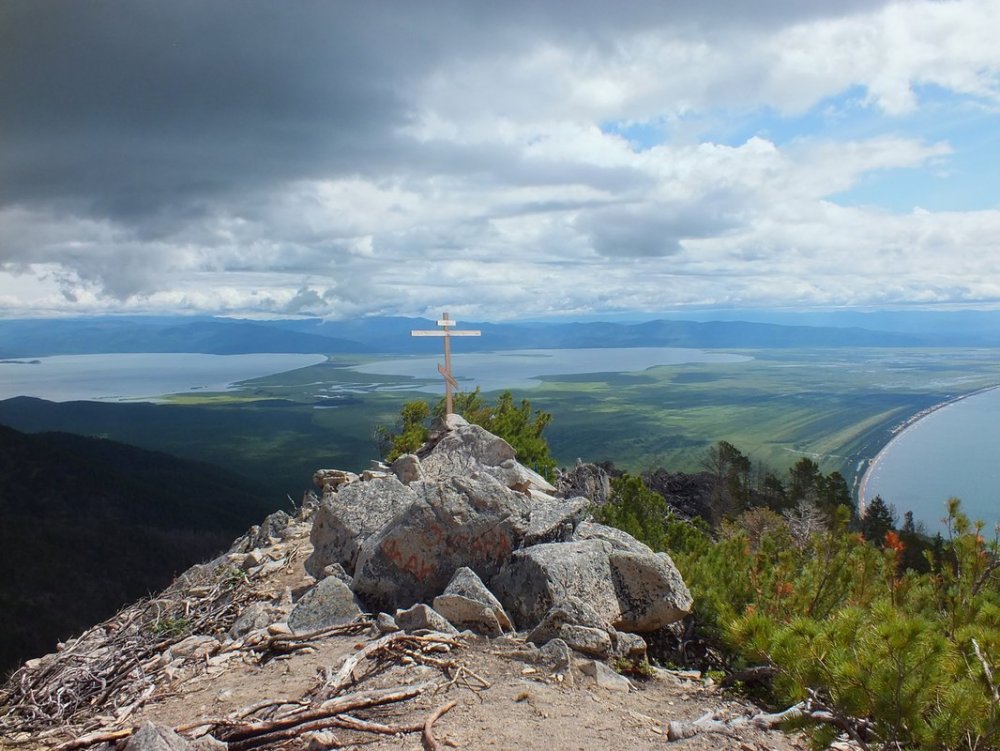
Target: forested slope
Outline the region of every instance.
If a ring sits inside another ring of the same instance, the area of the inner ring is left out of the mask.
[[[177,572],[226,548],[234,537],[279,505],[279,499],[263,497],[251,482],[219,468],[113,442],[61,433],[25,434],[0,425],[0,636],[0,674],[20,661],[53,650],[55,642],[111,615],[117,608],[166,585]]]

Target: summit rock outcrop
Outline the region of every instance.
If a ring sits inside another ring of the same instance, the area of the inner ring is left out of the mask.
[[[352,590],[366,608],[390,613],[441,598],[459,570],[473,574],[506,612],[483,628],[494,634],[507,617],[518,629],[533,630],[550,609],[570,597],[589,603],[598,621],[572,625],[640,633],[654,631],[684,617],[691,609],[691,596],[668,554],[655,552],[625,533],[587,520],[591,499],[580,496],[563,497],[545,478],[517,462],[514,450],[506,441],[454,414],[436,425],[428,442],[416,454],[403,456],[382,474],[327,486],[315,514],[311,535],[313,552],[305,566],[314,577],[323,578],[333,565],[344,568]]]

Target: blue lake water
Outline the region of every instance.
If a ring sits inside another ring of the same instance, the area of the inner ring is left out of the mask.
[[[915,520],[924,522],[929,532],[944,531],[945,504],[949,497],[960,497],[965,513],[972,519],[985,521],[989,534],[1000,520],[1000,389],[994,389],[961,399],[932,412],[901,432],[874,460],[868,472],[862,493],[866,503],[879,494],[886,502],[895,506],[901,522],[904,511],[913,510]]]
[[[681,348],[593,348],[589,349],[554,349],[520,350],[486,353],[456,354],[452,367],[456,378],[463,390],[471,390],[478,386],[484,391],[525,389],[540,385],[539,377],[579,374],[636,372],[659,365],[676,365],[688,363],[736,363],[752,360],[747,356]],[[378,375],[403,376],[433,380],[431,384],[413,386],[415,390],[438,393],[442,390],[441,379],[437,374],[437,363],[443,363],[443,354],[431,357],[413,357],[377,361],[353,367],[356,372]]]
[[[179,353],[129,354],[55,356],[0,362],[0,400],[23,395],[61,402],[79,400],[102,401],[131,401],[154,400],[165,395],[191,392],[196,390],[225,391],[238,381],[284,372],[325,361],[323,355],[281,354],[256,354],[222,355]]]

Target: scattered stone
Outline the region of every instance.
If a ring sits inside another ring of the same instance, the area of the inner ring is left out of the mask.
[[[168,651],[171,660],[190,659],[202,659],[217,652],[221,645],[219,641],[212,636],[198,635],[192,635],[171,646]]]
[[[366,540],[384,527],[396,516],[416,500],[415,493],[393,476],[345,486],[338,493],[326,495],[315,513],[310,540],[313,545],[313,552],[305,562],[306,571],[318,579],[323,577],[323,569],[330,564],[339,563],[346,572],[353,572],[361,547]]]
[[[458,628],[468,628],[476,633],[492,637],[498,636],[505,631],[513,631],[513,624],[500,603],[472,570],[467,567],[461,567],[455,573],[443,594],[434,599],[433,608]]]
[[[435,631],[447,634],[458,634],[458,630],[441,615],[432,608],[421,603],[404,610],[397,610],[395,614],[395,621],[401,629],[410,632],[421,630]]]
[[[405,454],[400,456],[390,465],[390,469],[400,482],[406,485],[416,481],[424,479],[424,473],[418,457],[413,454]]]
[[[276,636],[291,635],[293,632],[287,622],[277,622],[267,625],[267,631],[269,635]]]
[[[252,547],[263,547],[269,545],[273,541],[284,539],[285,536],[292,519],[286,512],[279,510],[267,516],[261,524],[256,534],[250,541]]]
[[[362,611],[354,595],[345,583],[335,577],[329,577],[322,580],[306,593],[293,609],[287,623],[294,633],[300,634],[350,622],[356,618]]]
[[[268,626],[270,620],[265,602],[260,601],[254,601],[245,608],[229,630],[228,634],[232,639],[237,639],[252,631]]]
[[[564,624],[559,631],[559,636],[569,647],[578,652],[597,658],[606,659],[612,654],[613,646],[611,637],[607,630],[574,624]]]
[[[248,571],[251,569],[259,566],[265,562],[266,557],[260,548],[253,548],[245,557],[243,563],[243,570]]]
[[[341,580],[350,587],[353,582],[353,577],[345,571],[344,567],[339,562],[335,562],[324,567],[322,571],[323,579],[331,576]]]
[[[637,634],[625,632],[616,632],[613,634],[614,648],[615,653],[627,659],[638,662],[646,659],[647,653],[647,645],[645,640]]]
[[[218,740],[214,736],[207,734],[189,742],[192,747],[193,751],[228,751],[228,744]]]
[[[176,733],[170,728],[159,726],[147,721],[141,724],[138,729],[128,739],[124,751],[193,751],[192,746],[186,739]]]
[[[305,743],[305,747],[306,751],[326,751],[340,746],[340,740],[335,734],[329,731],[313,731],[303,735],[302,738]]]
[[[313,483],[324,494],[338,491],[342,486],[358,480],[360,478],[354,473],[336,469],[320,469],[315,472],[313,476]]]
[[[571,595],[561,599],[550,608],[538,624],[526,637],[529,642],[540,645],[560,637],[561,628],[567,624],[584,625],[609,629],[610,625],[589,604],[578,597]]]
[[[563,674],[569,685],[572,685],[572,653],[568,644],[563,640],[559,638],[552,639],[540,648],[539,654],[542,660],[555,672]]]
[[[381,634],[386,634],[396,632],[401,630],[399,626],[393,617],[387,613],[381,612],[376,615],[376,627]]]
[[[627,693],[632,689],[632,684],[627,678],[617,673],[604,663],[596,660],[589,660],[581,664],[580,668],[583,673],[594,678],[598,686],[607,690],[611,691]]]

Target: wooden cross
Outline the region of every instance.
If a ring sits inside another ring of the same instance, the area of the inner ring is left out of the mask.
[[[411,336],[435,336],[444,338],[444,351],[445,361],[444,366],[438,364],[437,369],[444,379],[446,396],[446,414],[451,414],[453,410],[452,388],[458,389],[459,385],[453,376],[451,368],[450,341],[451,336],[481,336],[481,331],[475,330],[453,330],[452,327],[456,325],[456,321],[449,319],[449,314],[444,312],[441,320],[436,321],[441,330],[411,330]]]

